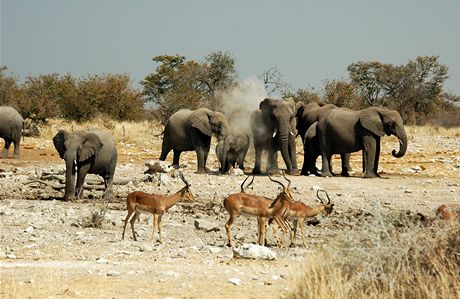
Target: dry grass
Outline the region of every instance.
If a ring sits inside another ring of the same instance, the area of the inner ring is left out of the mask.
[[[416,215],[407,215],[403,213],[391,213],[384,216],[380,211],[376,209],[371,217],[359,217],[350,225],[353,229],[339,236],[324,248],[313,253],[306,260],[303,268],[304,274],[298,283],[296,289],[289,297],[293,298],[460,298],[460,292],[460,225],[460,221],[445,222],[435,221],[428,224],[421,224]]]
[[[100,118],[82,123],[70,122],[60,119],[53,119],[49,121],[48,125],[40,128],[40,137],[48,139],[52,139],[59,129],[64,129],[68,131],[85,130],[96,128],[108,131],[112,133],[116,142],[137,144],[141,144],[145,141],[151,141],[154,136],[161,134],[163,127],[159,122],[146,121],[132,122],[125,121],[121,122],[114,121],[109,118]]]
[[[460,127],[448,128],[443,127],[439,126],[428,125],[424,126],[406,126],[405,128],[408,135],[427,136],[432,136],[453,137],[460,137]]]
[[[40,128],[40,136],[46,138],[52,138],[59,129],[65,129],[69,131],[82,130],[86,130],[92,128],[98,128],[112,132],[116,140],[126,143],[132,143],[136,144],[146,140],[150,140],[155,136],[160,134],[163,130],[163,126],[160,122],[150,121],[130,122],[126,121],[120,122],[114,121],[106,117],[102,117],[83,123],[70,122],[60,119],[54,119],[50,120],[48,125]],[[406,126],[407,135],[429,136],[460,137],[460,127],[452,128],[444,128],[444,127],[428,125],[429,126]]]

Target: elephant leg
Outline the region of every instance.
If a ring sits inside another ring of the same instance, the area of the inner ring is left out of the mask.
[[[107,175],[109,176],[105,176],[104,179],[105,187],[106,189],[104,193],[103,198],[111,198],[113,195],[113,176],[111,175]]]
[[[83,194],[83,186],[86,175],[90,167],[90,164],[86,164],[78,168],[77,174],[76,193],[77,198],[82,198]]]
[[[241,170],[244,170],[244,158],[245,158],[244,156],[240,154],[237,160],[238,165]]]
[[[363,137],[364,150],[365,160],[365,172],[364,177],[367,178],[374,178],[378,176],[375,172],[375,163],[377,144],[376,138],[373,136],[369,136],[369,135]]]
[[[19,158],[20,154],[20,138],[15,140],[14,141],[14,149],[13,158]]]
[[[0,155],[0,157],[7,157],[8,155],[8,151],[12,142],[10,139],[6,138],[5,141],[4,147],[1,152]]]
[[[167,157],[167,156],[172,149],[168,141],[165,141],[165,136],[163,136],[162,149],[161,154],[159,160],[161,161],[165,161]]]
[[[350,176],[349,171],[351,170],[350,167],[349,163],[350,157],[350,153],[340,154],[341,158],[342,168],[341,176],[348,177]]]
[[[309,176],[309,166],[310,162],[308,157],[308,153],[304,151],[304,158],[303,165],[301,171],[301,175]]]
[[[322,167],[321,171],[320,176],[325,177],[332,177],[331,166],[331,160],[332,154],[328,152],[329,143],[327,140],[326,136],[326,132],[319,131],[318,133],[319,139],[319,148],[321,153],[322,161]],[[318,126],[318,130],[320,129]]]
[[[380,138],[379,136],[376,140],[376,149],[375,153],[374,168],[374,172],[378,178],[379,177],[381,176],[378,173],[378,168],[380,153],[380,149],[381,145],[380,142]]]
[[[200,147],[196,149],[197,161],[197,172],[195,173],[201,174],[206,173],[205,168],[205,153],[204,149]]]
[[[333,176],[331,170],[331,160],[332,154],[328,154],[324,153],[320,156],[322,156],[322,169],[320,175],[320,176],[325,177],[331,177]]]
[[[178,150],[173,150],[173,162],[172,167],[178,169],[179,167],[179,162],[180,156],[182,152]]]
[[[279,174],[278,157],[278,152],[272,148],[268,150],[267,163],[266,171],[267,173],[269,172],[272,174]]]
[[[262,149],[261,147],[255,145],[255,165],[253,169],[252,174],[259,174],[261,173],[261,169],[260,167],[261,163]]]
[[[296,155],[296,150],[295,139],[293,136],[289,136],[289,148],[292,170],[288,170],[288,173],[291,174],[298,174],[297,162]]]

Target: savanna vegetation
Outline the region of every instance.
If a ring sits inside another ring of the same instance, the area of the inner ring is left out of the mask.
[[[306,259],[303,265],[303,274],[289,298],[458,298],[460,294],[458,282],[460,278],[460,221],[442,222],[425,219],[420,215],[401,211],[385,212],[379,207],[375,207],[374,211],[366,213],[358,213],[346,225],[350,227],[350,231],[333,239],[328,245],[314,251]]]
[[[9,105],[14,107],[26,118],[30,118],[37,122],[45,122],[48,118],[57,117],[79,122],[102,116],[117,120],[138,120],[153,117],[164,123],[172,113],[182,108],[207,107],[214,110],[220,110],[225,92],[239,84],[235,58],[229,53],[217,51],[206,56],[203,61],[187,60],[183,55],[160,55],[153,58],[157,67],[140,82],[142,88],[135,88],[129,74],[113,74],[89,75],[77,78],[69,74],[45,74],[27,77],[24,82],[19,83],[17,78],[7,73],[5,65],[0,68],[0,105]],[[399,111],[406,124],[429,124],[446,127],[460,126],[460,109],[453,104],[460,101],[460,97],[444,89],[444,84],[448,76],[448,67],[439,62],[438,56],[421,56],[402,65],[398,65],[376,62],[358,62],[350,64],[347,69],[350,78],[325,80],[320,91],[310,88],[294,90],[284,81],[280,72],[276,67],[270,67],[259,76],[269,95],[276,93],[306,102],[314,101],[329,103],[353,109],[360,109],[372,106],[385,106]],[[145,108],[145,103],[153,103],[155,109],[149,110]]]

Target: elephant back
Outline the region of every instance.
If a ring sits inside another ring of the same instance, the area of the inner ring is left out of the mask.
[[[0,137],[9,137],[15,139],[20,137],[23,128],[23,124],[24,120],[17,110],[12,107],[8,106],[0,106]]]

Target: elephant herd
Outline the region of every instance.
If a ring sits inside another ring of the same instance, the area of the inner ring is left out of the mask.
[[[304,151],[304,162],[300,174],[305,175],[313,174],[321,176],[332,176],[331,156],[339,153],[342,163],[341,176],[349,176],[350,166],[350,153],[363,151],[363,173],[366,178],[379,177],[378,166],[380,151],[380,138],[385,135],[395,135],[400,143],[399,151],[393,150],[392,155],[398,158],[403,156],[407,149],[407,138],[402,119],[397,111],[378,107],[371,107],[357,111],[326,104],[296,102],[291,98],[281,100],[266,98],[260,102],[259,109],[253,111],[250,117],[250,130],[243,132],[230,127],[229,122],[223,114],[203,108],[195,110],[180,110],[170,117],[165,127],[160,160],[164,161],[171,149],[174,153],[173,166],[178,168],[181,151],[196,151],[198,166],[197,173],[207,173],[206,164],[213,134],[217,136],[216,154],[220,163],[220,172],[225,173],[232,167],[238,166],[243,170],[245,157],[249,148],[251,134],[255,152],[255,162],[252,173],[257,174],[261,173],[261,160],[263,151],[267,152],[266,172],[275,173],[279,171],[277,155],[280,151],[286,167],[286,173],[293,175],[298,174],[296,155],[296,136],[301,135]],[[322,159],[322,169],[318,170],[315,163],[319,155]]]
[[[366,178],[378,177],[378,166],[380,151],[380,140],[383,135],[394,135],[399,139],[400,145],[399,151],[392,151],[394,157],[403,157],[407,148],[407,138],[401,117],[397,111],[376,107],[372,107],[357,111],[326,104],[295,102],[292,98],[284,99],[265,98],[260,103],[258,108],[250,115],[250,130],[243,131],[232,128],[229,121],[223,113],[203,108],[194,110],[184,109],[178,111],[170,117],[164,128],[160,159],[164,161],[169,153],[173,150],[173,167],[178,168],[181,153],[185,151],[195,151],[197,158],[197,173],[205,173],[209,171],[206,167],[212,136],[217,136],[216,154],[220,163],[220,172],[225,173],[237,165],[244,170],[244,161],[252,140],[255,152],[255,162],[252,173],[257,174],[262,173],[261,160],[263,151],[268,152],[265,172],[274,173],[279,172],[277,152],[280,152],[285,164],[287,174],[295,175],[299,173],[296,158],[296,136],[301,135],[304,149],[304,162],[300,174],[307,175],[332,176],[331,158],[333,154],[341,154],[342,168],[341,176],[349,176],[350,166],[350,153],[363,150],[363,173]],[[60,129],[53,139],[54,146],[66,165],[66,182],[64,199],[69,199],[75,196],[81,196],[82,189],[86,174],[90,173],[102,176],[105,182],[106,194],[110,194],[117,160],[117,150],[113,138],[109,133],[98,130],[68,132]],[[24,120],[16,110],[10,107],[0,106],[0,137],[5,140],[5,146],[1,152],[0,157],[6,157],[11,143],[14,143],[14,157],[19,158],[19,145],[22,133]],[[321,155],[322,159],[322,170],[316,169],[316,158]]]

